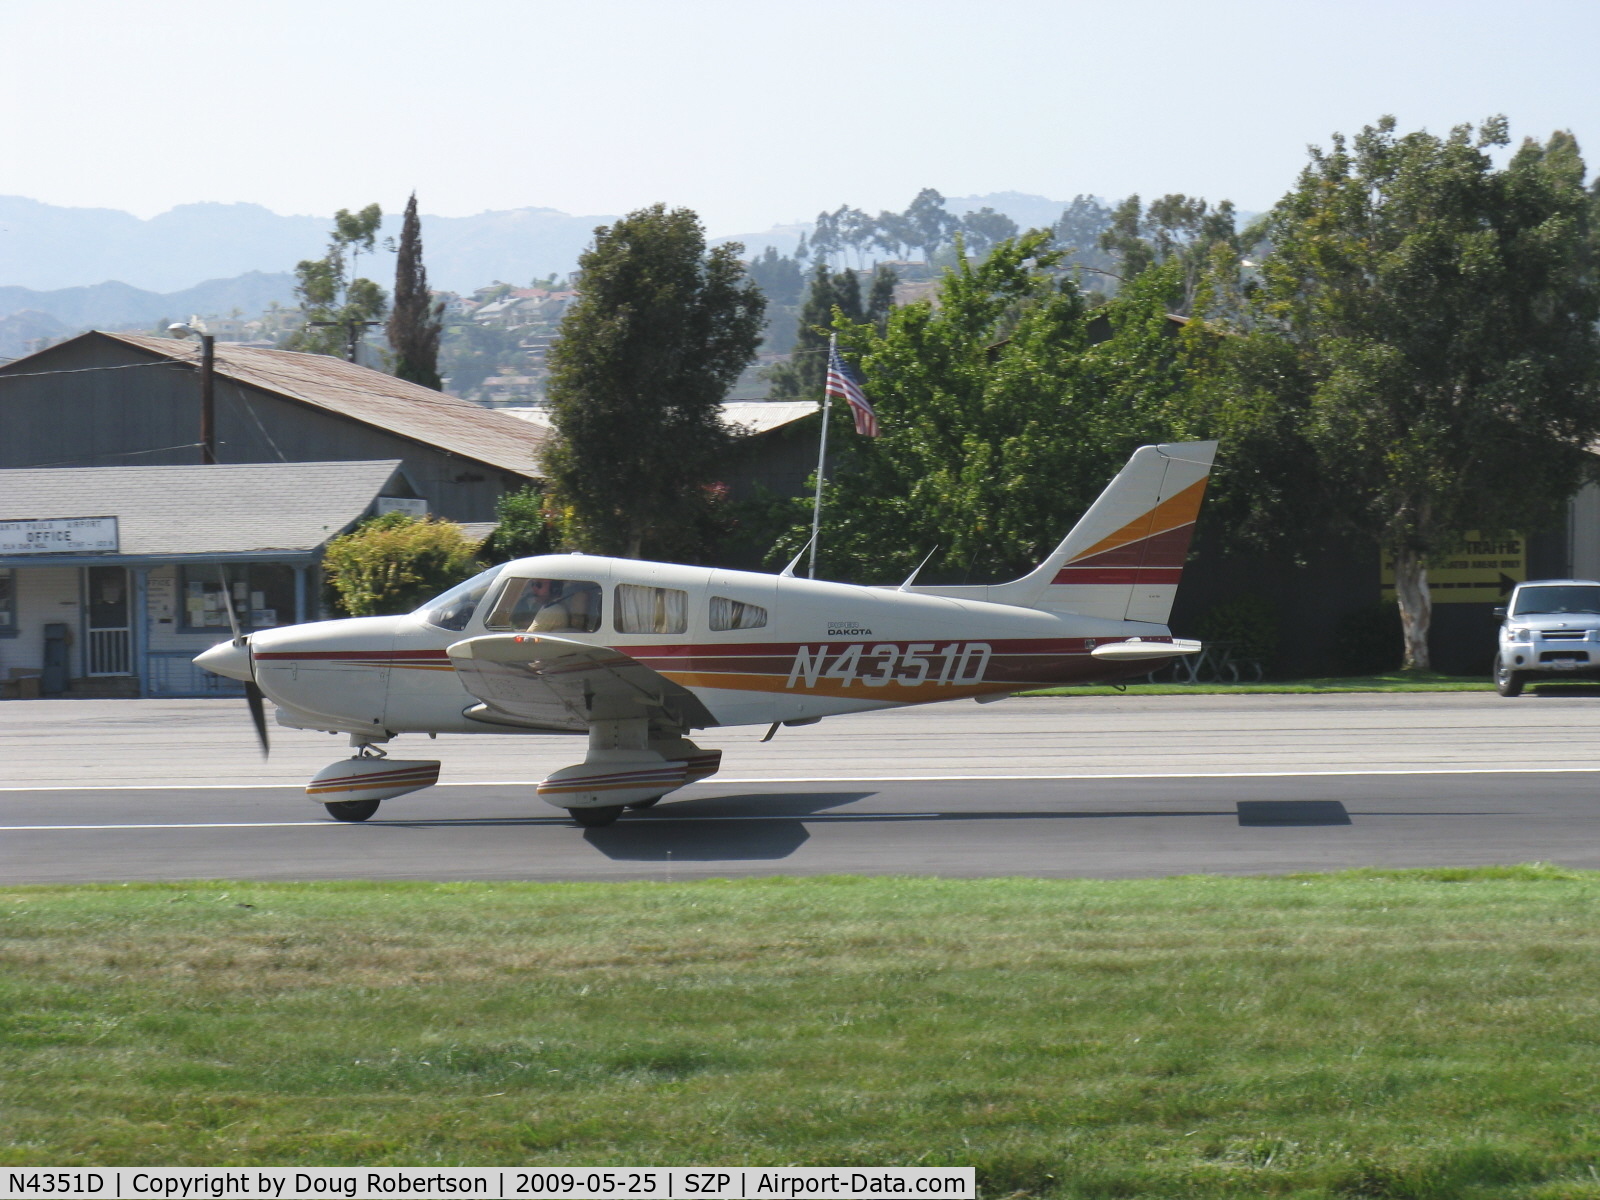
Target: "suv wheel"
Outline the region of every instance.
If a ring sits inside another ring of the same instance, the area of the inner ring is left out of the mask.
[[[1527,673],[1512,670],[1497,656],[1495,664],[1494,679],[1498,694],[1503,697],[1514,698],[1520,695],[1524,689]]]

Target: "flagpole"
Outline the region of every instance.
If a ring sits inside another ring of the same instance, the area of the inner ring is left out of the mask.
[[[814,579],[819,538],[823,483],[831,403],[831,391],[827,386],[827,378],[825,372],[824,398],[819,445],[819,453],[816,477],[812,531],[809,556],[808,577]],[[836,334],[830,334],[828,363],[832,362],[836,341]]]

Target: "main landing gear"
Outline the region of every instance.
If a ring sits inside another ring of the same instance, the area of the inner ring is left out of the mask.
[[[439,760],[392,760],[368,738],[353,733],[350,740],[357,752],[349,759],[339,761],[318,772],[306,788],[308,796],[323,804],[330,816],[341,822],[363,822],[376,814],[382,800],[437,784],[440,768]]]
[[[555,806],[567,809],[578,824],[586,828],[604,827],[615,822],[627,808],[646,809],[677,788],[713,774],[720,767],[721,750],[704,750],[680,735],[651,733],[647,717],[596,721],[590,726],[588,752],[582,763],[556,771],[538,785],[537,794]]]

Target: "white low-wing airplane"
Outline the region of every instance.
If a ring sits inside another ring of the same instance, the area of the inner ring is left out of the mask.
[[[261,695],[271,699],[286,726],[348,733],[357,754],[318,773],[306,790],[339,820],[365,821],[383,800],[435,784],[439,762],[390,760],[377,746],[402,733],[588,733],[585,760],[543,779],[536,792],[586,826],[604,825],[718,769],[721,754],[688,740],[693,730],[736,725],[804,725],[835,715],[968,697],[985,700],[1044,686],[1111,681],[1148,672],[1163,660],[1199,651],[1200,643],[1173,638],[1166,625],[1215,451],[1214,441],[1142,447],[1050,556],[1026,577],[1000,585],[864,587],[774,575],[572,554],[529,557],[486,570],[409,615],[344,619],[258,631],[212,647],[194,660],[207,670],[245,682],[264,749],[266,737]]]

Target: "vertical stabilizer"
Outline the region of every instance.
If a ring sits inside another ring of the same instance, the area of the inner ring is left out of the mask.
[[[1053,553],[1037,570],[1015,584],[1010,602],[1117,619],[1165,624],[1168,620],[1218,443],[1207,441],[1141,447]]]
[[[918,587],[913,590],[1112,619],[1167,624],[1218,443],[1207,441],[1141,447],[1054,551],[1034,572],[1012,583],[982,587]]]

